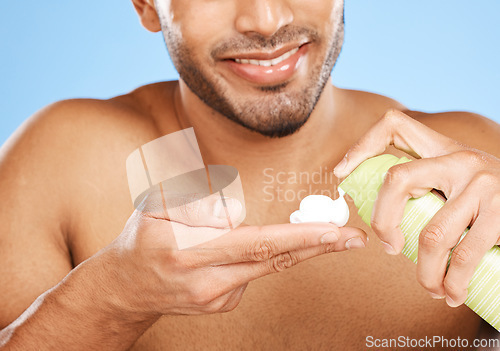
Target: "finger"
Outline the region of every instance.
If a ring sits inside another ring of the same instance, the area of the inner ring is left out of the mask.
[[[355,249],[356,248],[362,248],[366,246],[368,239],[365,232],[360,229],[351,227],[343,227],[341,230],[341,238],[336,242],[282,253],[267,260],[256,262],[247,262],[223,265],[218,267],[219,282],[218,285],[226,287],[222,293],[235,289],[239,286],[266,275],[279,272],[314,257],[328,253]]]
[[[222,196],[219,192],[211,194],[196,193],[190,194],[173,195],[163,191],[158,190],[150,192],[137,208],[143,215],[158,219],[168,220],[186,225],[198,227],[230,228],[231,224],[235,222],[241,215],[243,208],[242,203],[236,199]]]
[[[220,310],[220,312],[229,312],[235,309],[238,305],[241,300],[245,290],[246,290],[247,284],[245,284],[235,289],[226,303]]]
[[[211,241],[195,247],[193,252],[197,257],[202,265],[209,263],[218,265],[222,264],[235,263],[249,261],[264,261],[282,253],[320,245],[324,243],[335,243],[340,237],[340,230],[336,225],[329,223],[321,223],[316,223],[280,224],[261,226],[255,226],[239,227],[224,235]]]
[[[402,233],[400,227],[407,202],[411,198],[417,198],[424,195],[434,188],[441,189],[448,189],[448,177],[441,176],[449,173],[448,163],[444,157],[439,157],[435,158],[423,159],[397,165],[390,168],[387,172],[374,204],[370,223],[371,227],[381,240],[387,253],[395,255],[400,253],[404,246],[405,241]],[[436,177],[437,173],[441,177]]]
[[[234,289],[227,291],[225,291],[219,295],[214,295],[210,301],[205,302],[204,306],[202,307],[202,311],[207,314],[224,312],[228,305],[233,305],[236,301],[236,305],[240,300],[236,300],[238,296],[242,297],[241,296],[243,292],[241,286]]]
[[[477,206],[477,202],[471,201],[470,195],[466,192],[454,199],[448,200],[442,208],[438,211],[421,232],[419,239],[418,259],[417,268],[417,279],[422,286],[428,290],[433,298],[443,298],[445,294],[444,282],[449,255],[451,250],[459,241],[462,234],[474,218]]]
[[[452,252],[449,269],[444,280],[444,284],[446,295],[446,301],[450,307],[456,307],[464,303],[467,297],[467,288],[479,263],[487,251],[494,246],[498,239],[498,228],[500,228],[500,222],[496,215],[484,215],[480,214],[469,231],[464,238]]]
[[[460,150],[464,147],[459,145],[456,141],[438,133],[430,128],[401,112],[396,110],[391,109],[348,151],[342,161],[334,168],[334,172],[337,177],[341,178],[346,176],[354,170],[360,163],[369,158],[383,153],[389,145],[393,145],[397,148],[417,158],[423,158],[434,157]]]

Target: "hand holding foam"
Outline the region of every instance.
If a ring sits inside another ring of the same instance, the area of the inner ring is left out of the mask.
[[[349,218],[349,209],[344,197],[344,193],[340,188],[339,190],[340,197],[336,200],[334,200],[327,196],[321,195],[310,195],[306,197],[301,201],[299,209],[290,215],[290,222],[293,223],[316,222],[329,222],[341,227],[345,225]]]

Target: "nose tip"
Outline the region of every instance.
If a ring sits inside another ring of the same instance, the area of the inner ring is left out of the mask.
[[[279,29],[289,24],[293,21],[293,13],[290,8],[284,0],[263,0],[241,1],[239,12],[235,24],[236,30],[244,34],[253,33],[257,33],[265,37],[269,37],[276,33]]]

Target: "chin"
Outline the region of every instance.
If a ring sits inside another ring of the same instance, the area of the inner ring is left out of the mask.
[[[311,111],[300,111],[296,109],[293,111],[287,108],[280,108],[258,113],[247,112],[242,115],[230,114],[224,116],[247,129],[267,137],[274,138],[280,138],[288,136],[298,132],[303,125],[308,121]]]

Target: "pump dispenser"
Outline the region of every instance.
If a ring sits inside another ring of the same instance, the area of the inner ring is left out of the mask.
[[[468,288],[468,294],[465,304],[500,332],[500,250],[499,246],[493,246],[485,255],[478,265]],[[368,159],[358,166],[338,187],[347,193],[354,201],[354,205],[358,208],[358,213],[366,224],[370,225],[371,213],[379,190],[384,180],[385,175],[392,166],[411,161],[407,158],[403,157],[399,159],[395,156],[386,154]],[[417,264],[418,252],[418,241],[420,233],[437,211],[444,205],[444,201],[430,192],[421,197],[410,199],[406,205],[403,218],[400,227],[405,237],[405,244],[402,253]],[[465,236],[468,231],[466,228],[461,238]]]

